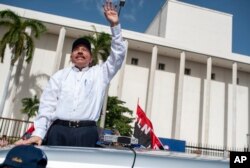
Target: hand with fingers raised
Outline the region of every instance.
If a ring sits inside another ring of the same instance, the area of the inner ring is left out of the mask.
[[[117,11],[117,6],[115,6],[112,1],[113,0],[106,0],[105,4],[103,5],[104,13],[104,14],[106,18],[110,23],[111,27],[113,27],[119,24],[119,17]]]

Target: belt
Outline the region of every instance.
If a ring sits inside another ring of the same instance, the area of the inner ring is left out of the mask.
[[[79,121],[74,121],[60,120],[58,119],[54,121],[53,124],[54,125],[61,125],[69,127],[77,128],[80,127],[95,126],[96,126],[96,122],[94,121],[87,120]]]

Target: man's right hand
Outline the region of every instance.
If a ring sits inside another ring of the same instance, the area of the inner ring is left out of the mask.
[[[42,138],[41,138],[37,136],[32,136],[32,137],[26,140],[17,140],[19,141],[15,142],[15,145],[24,145],[31,144],[35,144],[40,146],[42,143]]]

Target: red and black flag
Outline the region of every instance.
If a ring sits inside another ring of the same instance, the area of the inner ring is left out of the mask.
[[[28,129],[24,134],[22,137],[22,139],[24,139],[25,140],[30,138],[34,130],[35,130],[33,122],[30,127]]]
[[[162,144],[159,139],[154,133],[153,128],[153,126],[151,122],[147,117],[145,113],[138,104],[137,107],[137,119],[135,123],[134,137],[138,139],[138,143],[141,145],[142,145],[147,148],[158,149],[164,149]]]

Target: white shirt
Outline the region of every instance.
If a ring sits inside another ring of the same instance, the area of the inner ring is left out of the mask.
[[[126,47],[122,37],[120,24],[116,26],[111,28],[112,36],[111,50],[110,55],[106,61],[102,64],[91,67],[87,67],[81,70],[81,71],[75,67],[70,67],[60,70],[53,75],[50,79],[41,96],[40,100],[40,104],[38,114],[34,122],[35,130],[31,136],[38,136],[44,138],[47,131],[52,122],[57,119],[66,120],[70,120],[74,121],[79,120],[90,120],[97,121],[100,115],[100,113],[103,103],[106,88],[109,83],[113,77],[120,68],[125,57]]]

